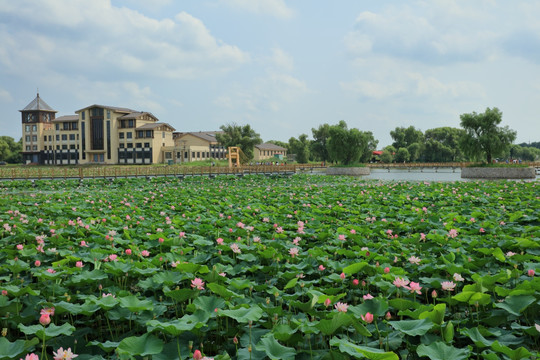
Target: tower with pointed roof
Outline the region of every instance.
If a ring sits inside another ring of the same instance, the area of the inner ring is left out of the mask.
[[[39,92],[38,91],[36,98],[29,103],[25,108],[21,110],[23,151],[22,154],[24,163],[34,163],[43,164],[44,132],[52,128],[52,122],[55,118],[57,111],[51,108],[45,101],[40,98]]]

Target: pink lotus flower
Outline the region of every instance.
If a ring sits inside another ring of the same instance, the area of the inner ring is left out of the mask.
[[[41,264],[40,260],[36,260],[34,264],[36,267],[39,267]]]
[[[369,324],[373,322],[374,318],[373,314],[372,314],[368,312],[364,315],[366,316],[362,315],[361,316],[362,320]]]
[[[410,287],[405,287],[411,290],[409,291],[413,292],[411,293],[416,292],[417,294],[421,294],[421,291],[419,291],[423,288],[418,284],[420,283],[410,282]]]
[[[454,273],[453,276],[454,281],[459,282],[465,281],[464,280],[464,279],[460,274],[456,273]]]
[[[80,242],[80,246],[83,247],[88,247],[87,243],[85,243],[87,242],[83,240]]]
[[[53,352],[54,358],[54,360],[70,360],[78,356],[77,354],[73,354],[71,350],[71,348],[69,348],[66,350],[65,350],[61,347],[55,352]]]
[[[39,323],[44,326],[46,326],[51,323],[50,315],[48,314],[42,314],[39,319]]]
[[[345,235],[341,234],[339,235],[338,236],[338,240],[343,241],[345,241],[346,240]]]
[[[451,229],[448,234],[448,237],[453,238],[457,237],[458,235],[458,233],[456,229]]]
[[[340,277],[343,281],[344,280],[346,276],[344,272],[343,271],[340,275]]]
[[[297,254],[298,255],[299,250],[297,249],[299,248],[294,247],[289,250],[289,254],[294,258]]]
[[[50,267],[49,269],[48,267],[47,272],[53,274],[57,272],[53,269],[51,268]]]
[[[533,269],[529,269],[527,273],[529,275],[527,276],[533,277],[535,274],[535,270]]]
[[[54,316],[55,310],[54,306],[49,308],[43,308],[40,312],[41,316],[42,315],[46,314],[50,316]]]
[[[394,285],[399,288],[401,287],[405,287],[409,284],[409,280],[407,280],[397,277],[393,282]]]
[[[112,254],[108,256],[109,260],[111,261],[115,261],[117,260],[117,256],[116,254]]]
[[[363,295],[363,299],[366,300],[373,299],[373,296],[372,295],[368,293],[369,294]]]
[[[23,250],[24,246],[22,244],[18,244],[17,247],[18,250]]]
[[[202,360],[203,357],[201,352],[198,349],[194,351],[193,355],[193,359],[196,360]]]
[[[411,256],[408,260],[410,263],[414,264],[419,265],[421,261],[421,259],[415,256]]]
[[[454,291],[456,284],[454,282],[450,281],[443,281],[441,284],[442,289],[448,291]]]
[[[191,281],[191,287],[200,290],[204,290],[204,285],[205,283],[199,278],[195,278],[195,279]]]
[[[7,296],[8,295],[8,291],[6,290],[2,290],[2,296]]]
[[[216,241],[218,245],[222,245],[224,241],[222,238],[217,238]]]
[[[83,262],[81,261],[77,261],[76,263],[76,267],[78,268],[82,268],[83,266]]]
[[[390,272],[390,268],[389,267],[385,267],[384,269],[384,273],[388,274]]]
[[[484,228],[480,228],[479,231],[481,233],[485,233],[485,229]]]
[[[126,249],[125,252],[126,255],[131,255],[132,254],[132,250],[130,249]]]
[[[359,284],[359,280],[357,279],[353,279],[352,283],[354,286],[358,286]]]
[[[231,251],[232,249],[233,253],[240,254],[241,252],[237,243],[234,243],[230,245]]]
[[[29,354],[27,354],[24,360],[39,360],[39,356],[33,353]],[[22,359],[23,358],[19,359],[22,360]]]
[[[347,312],[347,310],[349,305],[345,303],[343,303],[339,302],[335,304],[335,309],[339,312]]]
[[[426,235],[424,233],[420,233],[420,240],[425,240],[426,239]]]
[[[320,271],[324,271],[325,269],[325,268],[322,264],[321,265],[320,264],[318,268]]]
[[[330,298],[326,298],[324,302],[324,305],[327,307],[331,305],[331,300]]]
[[[159,238],[158,241],[161,245],[164,241],[164,239],[163,238]]]
[[[142,252],[141,250],[141,255],[144,257],[148,257],[150,255],[149,251],[145,250],[143,250]]]

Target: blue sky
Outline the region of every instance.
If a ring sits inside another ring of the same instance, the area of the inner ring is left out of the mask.
[[[422,131],[441,126],[459,127],[459,114],[497,107],[503,112],[503,124],[517,131],[517,142],[540,141],[540,118],[537,107],[540,101],[540,1],[439,0],[420,1],[216,0],[178,1],[168,0],[0,0],[0,134],[21,138],[20,110],[34,98],[38,88],[42,98],[62,116],[93,104],[112,105],[150,112],[179,131],[217,130],[226,123],[249,124],[266,140],[287,140],[305,133],[311,138],[311,129],[324,123],[335,124],[344,119],[350,127],[373,132],[381,147],[391,144],[390,131],[399,126],[414,126]]]

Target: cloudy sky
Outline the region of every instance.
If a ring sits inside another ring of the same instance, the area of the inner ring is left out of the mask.
[[[344,119],[350,127],[373,132],[382,147],[392,142],[389,132],[396,127],[413,125],[422,131],[441,126],[459,127],[459,114],[497,107],[503,112],[503,123],[518,132],[517,142],[540,141],[540,21],[540,1],[438,0],[411,1],[309,0],[151,0],[0,0],[0,134],[21,138],[21,111],[35,96],[38,88],[41,97],[62,116],[93,104],[102,104],[149,111],[179,131],[218,130],[221,125],[230,123],[249,124],[266,140],[287,140],[305,133],[312,137],[311,129],[324,123],[335,124]]]

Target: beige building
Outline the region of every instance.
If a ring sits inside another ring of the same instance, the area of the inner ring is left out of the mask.
[[[23,163],[30,163],[56,165],[83,164],[142,164],[163,163],[173,159],[174,154],[172,150],[174,146],[173,133],[175,129],[168,124],[159,122],[155,116],[148,112],[141,112],[125,108],[99,105],[92,105],[76,111],[76,115],[56,117],[56,112],[38,96],[22,110],[23,138]]]
[[[214,159],[221,160],[227,158],[227,149],[220,145],[215,137],[218,132],[215,131],[199,132],[178,132],[174,133],[174,138],[176,158],[175,162],[180,163],[185,162],[209,160]]]
[[[264,144],[255,145],[254,150],[254,162],[260,162],[266,160],[281,160],[286,159],[287,155],[287,149],[277,145],[270,143],[262,143]]]

